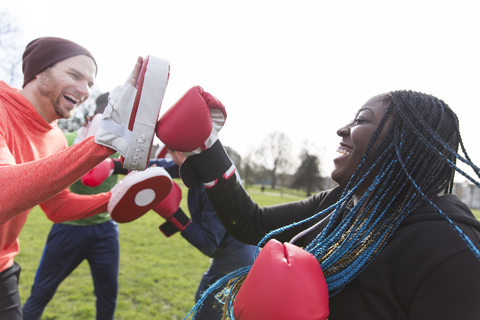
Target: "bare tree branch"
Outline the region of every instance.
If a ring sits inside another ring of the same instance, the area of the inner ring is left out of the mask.
[[[274,189],[277,184],[277,179],[279,175],[284,175],[288,169],[291,162],[292,155],[291,154],[292,144],[290,139],[284,132],[274,131],[265,138],[258,152],[259,157],[264,160],[263,161],[264,166],[271,172],[271,188]]]
[[[12,86],[17,86],[21,84],[23,77],[20,68],[22,60],[21,59],[21,50],[16,40],[17,40],[19,32],[15,18],[5,11],[0,11],[0,78]]]

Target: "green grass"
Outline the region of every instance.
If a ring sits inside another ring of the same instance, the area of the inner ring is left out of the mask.
[[[151,210],[139,219],[130,223],[120,224],[120,254],[119,289],[115,320],[183,319],[194,305],[194,297],[199,281],[209,265],[209,258],[201,253],[178,234],[167,239],[157,228],[164,220]],[[95,300],[88,262],[84,261],[59,287],[55,295],[45,309],[42,320],[79,319],[95,319]],[[20,252],[15,260],[21,265],[22,269],[19,285],[20,296],[23,304],[29,296],[31,287],[47,236],[52,224],[46,217],[39,207],[35,207],[30,214],[20,236]],[[272,193],[267,188],[264,194],[249,187],[252,198],[261,206],[281,203],[304,198],[299,195]],[[183,198],[181,208],[188,214],[186,199],[186,190],[180,181],[176,181],[182,186]]]
[[[475,216],[479,221],[480,219],[480,210],[476,209],[472,209],[472,211]]]

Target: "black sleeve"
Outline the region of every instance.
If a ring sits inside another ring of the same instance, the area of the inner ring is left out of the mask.
[[[237,240],[247,244],[256,245],[268,233],[276,229],[304,219],[317,213],[320,204],[328,192],[322,192],[304,200],[271,206],[259,207],[250,197],[241,185],[237,181],[234,174],[232,177],[216,186],[212,188],[206,188],[207,195],[222,223],[230,234]],[[274,238],[281,242],[288,242],[296,235],[308,227],[308,224],[302,224],[274,236]]]

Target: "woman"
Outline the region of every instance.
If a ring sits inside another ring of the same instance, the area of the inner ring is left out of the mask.
[[[233,176],[225,180],[220,178],[214,187],[207,189],[209,198],[226,229],[238,240],[246,243],[264,245],[268,239],[276,239],[281,242],[293,242],[315,256],[323,270],[329,291],[330,320],[351,319],[480,319],[480,307],[477,300],[480,295],[480,225],[467,206],[452,194],[454,174],[457,170],[478,186],[480,184],[456,167],[456,158],[460,159],[472,167],[478,176],[480,171],[469,159],[462,142],[456,115],[444,102],[430,95],[408,91],[396,91],[373,97],[360,109],[352,122],[338,130],[337,134],[342,138],[331,176],[340,185],[334,189],[322,192],[302,201],[261,208],[252,201]],[[229,280],[239,281],[249,270],[244,270],[228,276],[215,285],[224,287]],[[233,318],[232,305],[238,285],[230,292],[227,314]],[[465,159],[456,153],[460,145]],[[186,162],[195,162],[195,155]]]

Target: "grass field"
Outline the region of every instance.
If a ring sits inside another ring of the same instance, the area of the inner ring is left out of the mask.
[[[139,219],[127,224],[120,224],[120,259],[118,300],[115,319],[122,320],[183,319],[194,305],[194,295],[202,275],[209,267],[209,259],[192,246],[178,233],[167,239],[157,228],[164,220],[151,210]],[[76,319],[95,320],[95,300],[88,262],[84,261],[59,287],[55,295],[45,310],[42,320]],[[15,258],[22,268],[19,286],[22,303],[28,298],[35,274],[51,224],[39,207],[34,207],[20,236],[20,254]],[[248,190],[254,200],[262,206],[285,202],[303,198],[300,194],[293,195],[284,193],[282,197],[279,191],[271,192],[267,190],[262,194],[259,188],[251,187]],[[186,189],[182,188],[183,196],[182,209],[188,213],[186,202]],[[177,181],[181,187],[182,182]]]
[[[479,221],[480,219],[480,210],[474,209],[472,211],[475,216]]]

